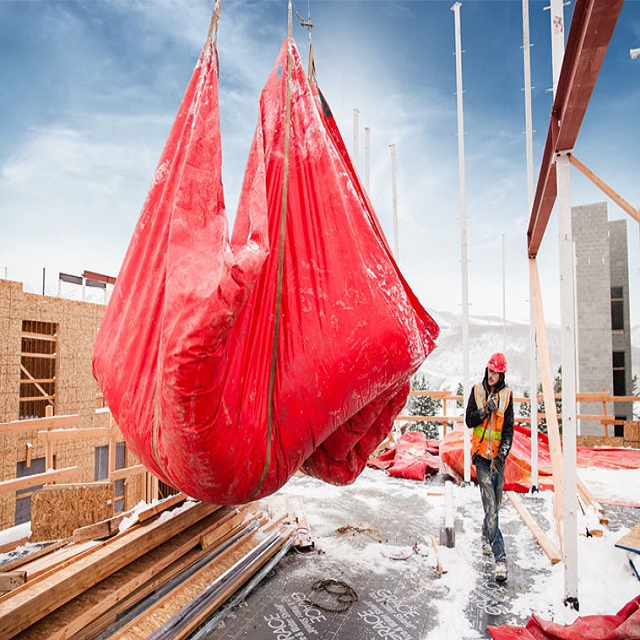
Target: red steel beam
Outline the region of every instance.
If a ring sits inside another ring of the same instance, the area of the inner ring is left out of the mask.
[[[577,0],[574,10],[551,114],[550,123],[527,232],[528,253],[530,258],[536,258],[557,194],[554,157],[559,151],[572,151],[616,24],[625,0]]]

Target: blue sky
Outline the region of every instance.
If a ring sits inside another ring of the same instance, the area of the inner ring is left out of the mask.
[[[80,274],[86,269],[116,276],[158,159],[207,33],[213,0],[0,0],[0,235],[0,275],[23,281],[28,291],[42,291],[42,269],[46,267],[46,292],[56,294],[58,272]],[[358,110],[358,168],[365,179],[365,127],[370,127],[370,194],[383,227],[392,242],[391,144],[396,144],[400,267],[428,310],[460,313],[461,283],[454,19],[451,0],[298,0],[293,8],[306,19],[310,13],[318,80],[350,150],[354,147],[354,109]],[[503,245],[508,319],[527,320],[529,291],[526,252],[527,206],[521,0],[468,0],[461,5],[465,133],[468,254],[471,313],[502,315]],[[259,94],[287,32],[287,0],[223,0],[218,42],[220,61],[220,98],[225,192],[229,218],[233,214],[257,115]],[[640,202],[640,58],[632,61],[629,50],[640,46],[640,0],[626,0],[575,148],[576,156],[636,207]],[[552,98],[549,2],[530,0],[531,57],[535,179],[546,137]],[[558,322],[558,272],[555,212],[538,256],[547,321]],[[639,239],[637,224],[628,219],[633,324],[638,323]],[[602,201],[607,198],[574,170],[571,179],[573,205]],[[307,57],[308,32],[294,20],[294,37],[305,61]],[[628,217],[609,202],[610,219]],[[564,7],[567,34],[573,6]]]

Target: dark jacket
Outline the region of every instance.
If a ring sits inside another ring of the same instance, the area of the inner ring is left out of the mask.
[[[513,397],[511,397],[505,411],[502,429],[502,435],[498,453],[506,459],[512,446],[514,427],[514,420]],[[473,428],[481,424],[483,420],[479,412],[476,402],[473,387],[467,404],[465,420],[468,428]],[[502,389],[506,386],[504,373],[501,373],[499,381],[496,387],[496,392]],[[482,383],[488,395],[490,391],[488,381],[488,374],[486,368],[485,373]]]

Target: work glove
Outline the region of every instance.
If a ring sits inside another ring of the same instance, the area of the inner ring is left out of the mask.
[[[496,457],[492,459],[490,466],[490,472],[493,474],[498,474],[503,470],[505,462],[505,457],[500,452]]]
[[[496,410],[497,406],[497,398],[496,394],[491,393],[486,401],[485,408],[488,413],[491,413]]]

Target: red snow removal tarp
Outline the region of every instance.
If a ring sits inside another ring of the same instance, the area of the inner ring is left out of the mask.
[[[428,440],[423,432],[417,431],[403,433],[394,446],[376,456],[372,456],[368,461],[368,465],[375,468],[384,469],[389,476],[418,480],[424,480],[426,476],[434,475],[439,469],[439,440]]]
[[[527,492],[531,487],[531,434],[529,428],[515,424],[513,444],[505,466],[505,490]],[[624,448],[594,447],[577,447],[577,467],[596,467],[614,469],[640,469],[640,450]],[[464,475],[463,427],[459,427],[448,433],[442,441],[440,451],[442,460],[445,465],[460,476]],[[547,434],[538,432],[538,458],[539,488],[548,489],[553,488],[551,458]],[[475,479],[475,468],[472,464],[471,469],[472,479]]]
[[[638,640],[640,636],[640,594],[628,603],[616,615],[592,615],[579,617],[573,624],[563,625],[543,620],[533,614],[525,627],[518,627],[506,625],[498,627],[487,627],[493,640],[511,640],[515,639],[528,640]]]
[[[250,152],[233,231],[230,239],[222,187],[216,49],[209,38],[190,82],[165,147],[95,343],[93,368],[106,400],[131,450],[160,479],[198,499],[221,504],[241,503],[275,492],[298,468],[333,484],[347,484],[359,476],[370,454],[390,430],[409,393],[409,379],[434,347],[438,327],[404,282],[327,109],[306,77],[293,39],[285,41],[261,97],[258,123]]]

